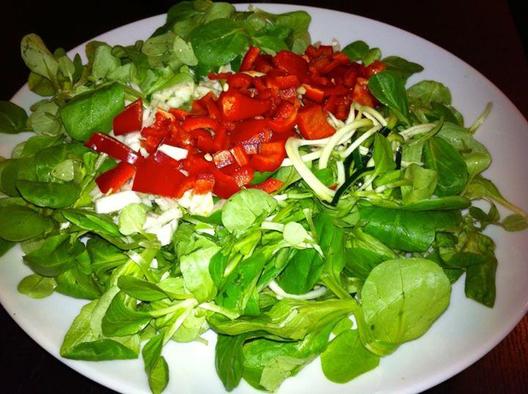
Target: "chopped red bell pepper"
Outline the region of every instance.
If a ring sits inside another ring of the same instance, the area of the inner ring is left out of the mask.
[[[213,193],[219,197],[226,199],[240,190],[240,188],[237,183],[233,177],[223,173],[223,172],[215,168],[211,171],[215,179],[215,185],[214,183]]]
[[[284,75],[282,76],[272,76],[267,79],[268,86],[272,86],[281,89],[296,88],[301,84],[297,75]]]
[[[249,185],[246,187],[262,190],[266,192],[267,193],[273,193],[279,190],[284,184],[284,182],[275,178],[268,178],[262,182],[254,185]]]
[[[202,155],[190,154],[182,162],[184,170],[191,175],[197,175],[203,173],[210,173],[216,168],[213,162],[205,160]]]
[[[235,159],[231,152],[227,150],[221,150],[223,151],[218,151],[213,154],[213,161],[215,164],[216,168],[221,168],[226,167],[235,163]]]
[[[142,127],[143,109],[142,99],[138,99],[127,106],[126,106],[124,110],[113,119],[113,131],[115,135],[123,135],[132,132],[141,130]]]
[[[278,106],[272,119],[268,123],[272,130],[278,133],[285,133],[291,131],[296,121],[298,110],[300,104],[298,100],[296,100],[292,103],[288,101],[282,101],[280,105]]]
[[[318,139],[327,137],[335,133],[335,129],[329,124],[326,118],[326,115],[320,105],[313,105],[311,106],[302,108],[298,113],[297,122],[300,131],[304,138],[309,139]]]
[[[230,151],[236,162],[239,166],[244,166],[248,164],[249,160],[247,155],[244,149],[241,145],[236,145],[238,146],[233,147]]]
[[[259,54],[254,64],[254,70],[259,72],[266,73],[267,73],[273,69],[272,60],[272,56],[267,54]]]
[[[196,194],[205,194],[213,191],[215,183],[215,179],[213,175],[211,174],[203,173],[205,174],[199,174],[196,178],[194,182],[193,192]]]
[[[255,170],[263,172],[266,171],[272,172],[278,169],[282,163],[286,155],[284,141],[279,141],[277,142],[262,143],[259,147],[258,154],[251,156],[250,160],[250,164]]]
[[[273,58],[273,63],[277,68],[286,72],[293,75],[297,76],[300,82],[304,82],[307,76],[308,70],[308,64],[304,58],[290,51],[283,50],[277,53]]]
[[[136,162],[140,156],[140,154],[136,152],[118,140],[105,134],[99,133],[95,133],[85,142],[85,146],[97,152],[106,153],[112,158],[132,164]]]
[[[223,167],[222,172],[232,177],[235,181],[239,187],[247,185],[253,180],[254,174],[254,170],[248,165],[243,166],[239,166],[235,164],[232,165],[224,168]]]
[[[235,128],[230,134],[230,138],[233,145],[242,145],[242,146],[247,154],[257,153],[257,148],[261,143],[270,141],[272,136],[272,129],[271,129],[268,121],[264,119],[251,119],[238,123]]]
[[[251,46],[246,53],[241,63],[240,67],[240,71],[248,71],[252,70],[258,57],[260,53],[260,48]]]
[[[182,109],[176,108],[171,108],[170,110],[169,108],[169,113],[174,116],[176,120],[181,121],[183,121],[189,114],[189,112]]]
[[[236,91],[223,92],[219,99],[224,119],[231,121],[237,121],[249,119],[263,114],[269,111],[271,105],[271,101],[252,98]]]
[[[136,171],[135,167],[125,162],[120,162],[117,166],[105,172],[97,177],[95,181],[102,193],[106,194],[115,192],[121,189],[134,175]]]
[[[165,160],[161,160],[157,161],[153,154],[136,165],[137,169],[132,188],[133,191],[175,198],[180,198],[186,190],[192,189],[192,184],[186,176],[180,172],[176,166]]]
[[[199,117],[192,116],[194,117],[189,117],[184,120],[182,124],[183,129],[187,131],[191,131],[197,129],[210,129],[216,131],[221,128],[220,123],[214,119],[206,116],[197,116]]]
[[[382,62],[378,60],[376,60],[368,66],[366,68],[367,77],[370,77],[383,71],[386,69],[386,65]]]
[[[316,87],[313,86],[306,83],[302,85],[305,90],[305,97],[306,97],[313,101],[318,103],[322,102],[325,95],[325,91]]]
[[[376,106],[376,101],[370,92],[368,88],[368,80],[364,78],[357,78],[357,82],[354,88],[352,97],[353,101],[365,106],[374,107]]]

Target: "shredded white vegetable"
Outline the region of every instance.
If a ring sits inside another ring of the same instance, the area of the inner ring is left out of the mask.
[[[306,300],[315,299],[320,297],[326,293],[327,289],[323,286],[318,287],[311,291],[307,293],[300,295],[290,294],[284,291],[275,281],[271,281],[268,286],[276,295],[278,299],[288,298],[298,300]]]

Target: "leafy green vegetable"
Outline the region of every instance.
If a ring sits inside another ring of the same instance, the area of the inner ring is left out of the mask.
[[[161,354],[164,336],[162,334],[158,334],[149,340],[142,350],[142,355],[144,362],[150,388],[153,393],[157,394],[163,392],[167,385],[168,385],[169,377],[168,365],[165,359]]]
[[[37,274],[32,274],[27,276],[18,284],[17,289],[19,292],[33,298],[39,299],[44,298],[50,295],[54,292],[56,285],[54,278],[44,277]]]
[[[255,223],[257,219],[264,217],[272,213],[278,203],[268,194],[258,189],[248,189],[236,194],[228,200],[222,211],[222,223],[230,232],[237,233],[243,232]]]
[[[27,130],[26,122],[28,117],[24,109],[13,103],[9,101],[0,100],[0,133],[15,134]]]
[[[81,189],[78,185],[72,182],[64,183],[54,183],[18,180],[16,184],[19,191],[22,197],[29,202],[37,206],[53,208],[65,208],[73,205],[80,195]]]
[[[383,64],[385,64],[387,70],[397,74],[405,81],[412,75],[419,72],[423,71],[423,67],[420,65],[397,56],[390,56],[382,59]]]
[[[379,366],[379,357],[375,355],[363,347],[357,330],[348,330],[343,332],[331,341],[327,348],[321,355],[321,363],[322,369],[326,377],[330,380],[337,383],[345,383],[366,372]]]
[[[368,85],[369,89],[378,100],[389,108],[397,117],[401,121],[408,125],[410,124],[408,117],[408,102],[403,79],[396,74],[390,71],[384,71],[372,76],[369,80]]]
[[[45,234],[49,232],[54,228],[54,224],[53,220],[29,208],[21,206],[5,207],[0,206],[0,237],[8,241],[12,241],[19,242],[34,238]]]
[[[124,90],[122,86],[118,84],[112,84],[77,96],[60,109],[60,116],[69,136],[78,141],[85,141],[94,132],[107,132],[111,130],[113,118],[123,110],[124,106]]]
[[[231,336],[218,334],[218,336],[215,351],[215,366],[217,373],[221,380],[226,390],[230,391],[237,387],[241,380],[242,379],[244,358],[242,349],[247,336],[243,335]]]
[[[361,292],[362,310],[370,335],[377,340],[391,344],[398,345],[423,335],[447,307],[449,303],[451,287],[448,279],[441,268],[435,263],[429,260],[419,258],[387,260],[373,269],[365,282]]]

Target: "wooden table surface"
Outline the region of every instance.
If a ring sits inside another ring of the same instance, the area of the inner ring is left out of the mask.
[[[521,36],[516,26],[524,22],[520,4],[516,9],[516,2],[475,0],[459,1],[426,1],[421,0],[360,2],[347,0],[313,1],[302,0],[292,1],[283,0],[266,2],[300,4],[330,8],[376,19],[409,31],[429,40],[450,51],[480,71],[506,94],[528,118],[528,71],[526,59],[526,36]],[[3,100],[11,97],[26,80],[27,74],[18,54],[18,44],[24,33],[35,32],[41,35],[49,46],[71,48],[103,32],[133,21],[165,12],[173,2],[131,0],[127,1],[97,0],[86,2],[70,2],[68,6],[50,1],[33,3],[29,0],[9,0],[3,3],[0,19],[0,38],[2,51],[0,89]],[[43,350],[24,333],[0,306],[0,359],[3,393],[41,393],[48,392],[107,393],[111,391],[85,378],[61,363]],[[528,392],[528,317],[526,316],[501,343],[478,362],[445,382],[427,391],[427,393],[471,393],[494,392],[507,393]]]

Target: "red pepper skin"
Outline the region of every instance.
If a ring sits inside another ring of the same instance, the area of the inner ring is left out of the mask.
[[[227,150],[224,150],[216,152],[213,155],[213,161],[215,164],[216,168],[221,168],[229,166],[235,163],[235,159],[231,152]]]
[[[284,141],[279,141],[275,142],[263,143],[259,146],[258,154],[251,156],[250,160],[250,164],[253,169],[263,172],[267,171],[271,172],[277,170],[282,163],[286,155],[284,144]]]
[[[248,164],[249,160],[247,155],[244,149],[241,145],[236,145],[238,146],[233,147],[230,151],[235,160],[236,163],[240,166],[244,166]]]
[[[180,198],[186,190],[192,187],[192,184],[189,184],[188,178],[178,170],[177,165],[170,163],[164,159],[157,161],[153,154],[147,158],[138,163],[132,189],[133,191],[175,198]]]
[[[288,101],[282,101],[277,108],[272,119],[268,123],[274,132],[279,133],[289,133],[293,128],[295,124],[300,104],[298,100],[296,100],[292,103]]]
[[[254,185],[249,185],[246,187],[262,190],[270,194],[275,192],[279,190],[284,184],[282,181],[274,178],[268,178],[262,182]]]
[[[117,160],[123,161],[130,164],[134,164],[140,157],[139,153],[135,152],[126,145],[122,143],[118,140],[105,134],[99,133],[95,133],[85,142],[85,146],[97,152],[104,153]]]
[[[223,118],[228,121],[239,121],[249,119],[263,114],[269,111],[271,104],[271,100],[263,100],[252,98],[236,91],[223,92],[219,99],[220,105],[223,114]]]
[[[115,135],[123,135],[132,132],[141,130],[142,127],[143,109],[142,99],[137,99],[137,100],[128,105],[124,110],[113,119],[113,131]]]
[[[223,172],[215,168],[212,172],[215,179],[215,182],[213,190],[214,194],[221,198],[227,199],[240,190],[240,188],[233,177],[223,173]]]
[[[292,52],[283,50],[277,53],[273,58],[273,64],[280,70],[284,71],[289,74],[297,76],[300,82],[304,82],[307,76],[308,70],[308,64],[305,59],[298,55]]]
[[[251,119],[253,120],[248,120],[238,123],[235,128],[231,133],[230,140],[233,145],[242,145],[242,146],[247,154],[257,153],[257,148],[261,143],[270,141],[272,137],[272,131],[267,120],[261,119]]]
[[[205,194],[213,191],[215,183],[215,179],[213,175],[211,174],[199,174],[196,178],[194,182],[193,192],[196,194]]]
[[[183,121],[182,126],[185,131],[191,131],[197,129],[204,129],[208,128],[214,131],[216,131],[221,128],[220,123],[214,119],[206,116],[199,116],[197,117],[188,117]]]
[[[239,166],[235,164],[226,167],[221,170],[224,174],[231,176],[235,181],[239,187],[247,185],[253,180],[254,176],[254,170],[248,165],[243,166]]]
[[[306,97],[315,102],[319,103],[323,101],[325,95],[325,91],[323,90],[308,84],[304,84],[302,85],[305,90],[305,97]]]
[[[318,139],[327,137],[335,133],[335,129],[327,122],[326,115],[320,105],[313,105],[311,106],[302,108],[298,113],[297,124],[303,137],[307,139]]]
[[[134,177],[136,171],[135,167],[125,162],[120,162],[117,166],[105,172],[97,177],[95,181],[102,193],[106,194],[115,192],[121,189],[121,187]]]
[[[353,90],[352,99],[353,101],[363,105],[371,107],[375,107],[377,103],[375,99],[370,92],[368,88],[368,80],[363,78],[358,78],[355,86]]]
[[[249,71],[252,70],[258,57],[260,53],[260,49],[256,47],[251,46],[246,53],[242,61],[240,66],[240,70],[241,72],[245,71]]]
[[[198,175],[204,173],[211,173],[215,168],[214,163],[206,160],[200,155],[193,154],[189,154],[182,162],[183,169],[191,175]]]
[[[386,65],[382,62],[378,60],[376,60],[368,66],[366,67],[366,71],[367,77],[371,78],[370,77],[383,71],[386,69]]]

